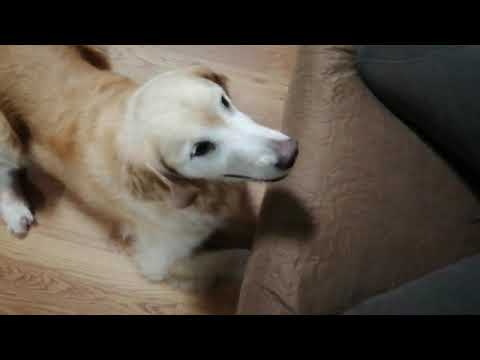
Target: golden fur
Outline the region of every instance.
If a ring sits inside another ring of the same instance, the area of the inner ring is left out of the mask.
[[[136,89],[138,84],[120,75],[96,67],[83,60],[88,48],[73,46],[0,46],[0,109],[13,129],[22,128],[28,135],[22,138],[22,150],[31,160],[82,198],[87,199],[91,197],[93,188],[98,190],[92,205],[100,207],[108,213],[113,207],[123,209],[113,198],[102,198],[97,196],[110,193],[101,179],[85,178],[86,168],[91,165],[89,148],[96,148],[95,156],[104,156],[105,174],[110,177],[108,182],[118,180],[114,188],[131,191],[136,197],[148,200],[164,200],[168,189],[162,181],[148,169],[135,169],[122,163],[118,157],[115,144],[116,123],[122,116],[127,99]],[[205,191],[201,191],[194,205],[205,211],[219,212],[221,208],[230,207],[235,210],[239,204],[232,203],[238,196],[226,197],[225,187],[236,189],[240,185],[208,184],[200,181],[194,185]],[[225,85],[225,78],[203,69],[198,74]],[[18,147],[16,134],[2,130],[2,136],[8,135],[13,146]]]
[[[135,82],[108,70],[108,64],[99,54],[85,47],[69,46],[0,46],[0,151],[6,158],[9,153],[19,169],[27,161],[38,165],[43,171],[57,179],[93,210],[114,221],[126,224],[135,224],[139,217],[129,199],[145,204],[146,208],[162,208],[163,214],[173,210],[169,201],[172,189],[150,169],[139,164],[126,162],[119,154],[119,127],[126,111],[127,101],[139,87]],[[189,190],[191,194],[183,205],[191,211],[229,219],[240,218],[250,230],[253,224],[252,214],[246,207],[246,186],[200,181],[175,182],[182,191]],[[206,69],[198,69],[197,74],[226,88],[226,79]],[[215,118],[204,115],[208,122],[216,122]],[[153,220],[144,218],[146,229]]]

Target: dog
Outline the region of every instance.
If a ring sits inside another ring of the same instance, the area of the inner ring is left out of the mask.
[[[100,61],[95,51],[85,46],[26,46],[0,45],[0,205],[1,215],[9,230],[17,237],[25,237],[35,220],[24,193],[16,191],[15,173],[34,164],[59,181],[90,208],[122,225],[124,236],[134,238],[134,259],[141,273],[150,281],[207,281],[223,276],[242,276],[247,256],[240,251],[226,250],[197,253],[196,251],[212,233],[230,221],[244,217],[243,199],[246,183],[251,181],[272,182],[284,179],[292,170],[298,154],[298,143],[283,133],[262,126],[236,108],[228,92],[226,77],[200,65],[159,74],[143,85],[113,72]]]

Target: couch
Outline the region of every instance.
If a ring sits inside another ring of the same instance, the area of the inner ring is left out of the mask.
[[[297,66],[292,80],[282,129],[300,141],[300,154],[294,172],[287,180],[269,186],[261,210],[260,221],[238,303],[237,314],[274,314],[279,315],[364,313],[414,313],[415,305],[396,310],[390,294],[405,296],[404,286],[412,291],[412,282],[421,281],[415,288],[425,289],[430,278],[439,279],[438,271],[469,259],[480,252],[480,208],[477,196],[450,164],[382,104],[367,87],[358,74],[354,48],[348,45],[306,45],[300,47]]]

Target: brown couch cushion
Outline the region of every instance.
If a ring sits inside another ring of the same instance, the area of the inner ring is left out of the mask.
[[[339,312],[371,296],[392,288],[480,250],[480,225],[473,221],[480,211],[476,198],[446,163],[376,100],[357,75],[354,64],[354,54],[351,46],[305,46],[300,49],[297,68],[291,88],[284,123],[285,130],[300,141],[301,151],[294,173],[285,182],[269,187],[263,206],[260,225],[239,301],[238,314],[321,314]]]

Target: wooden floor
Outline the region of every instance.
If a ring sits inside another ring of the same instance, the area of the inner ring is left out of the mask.
[[[224,288],[206,295],[197,295],[186,293],[158,284],[150,284],[139,275],[128,255],[114,245],[105,229],[82,211],[71,201],[59,189],[60,197],[54,206],[37,213],[38,224],[23,241],[10,237],[2,223],[0,227],[0,314],[231,314],[235,309],[237,294],[235,289]],[[238,107],[251,115],[261,123],[278,128],[296,53],[296,46],[179,46],[101,45],[101,49],[107,53],[113,62],[114,70],[129,76],[138,81],[145,81],[158,72],[196,64],[205,64],[228,75],[231,80],[231,93]],[[263,188],[257,188],[253,189],[259,202]]]

